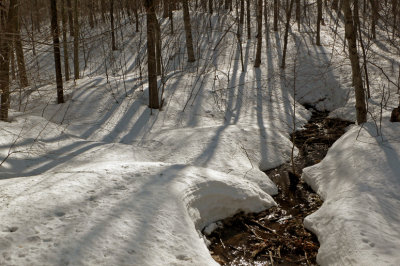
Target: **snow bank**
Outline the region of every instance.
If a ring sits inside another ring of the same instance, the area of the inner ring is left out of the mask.
[[[95,264],[104,265],[176,265],[215,265],[199,232],[205,225],[240,211],[259,211],[275,204],[272,198],[258,187],[238,177],[207,169],[187,166],[145,162],[139,163],[130,163],[126,160],[110,160],[103,162],[73,165],[68,169],[47,172],[41,175],[0,180],[0,228],[1,265],[24,265],[32,263],[38,265],[91,265]]]
[[[308,184],[323,197],[324,203],[319,210],[305,219],[305,226],[317,234],[321,246],[318,253],[317,262],[322,265],[398,265],[400,258],[400,195],[400,140],[399,136],[400,124],[384,122],[382,126],[382,136],[377,136],[377,127],[372,123],[366,123],[360,132],[359,127],[354,127],[337,141],[332,147],[323,161],[317,165],[304,169],[303,177]]]

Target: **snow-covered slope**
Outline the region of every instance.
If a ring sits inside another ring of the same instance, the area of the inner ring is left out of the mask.
[[[254,69],[255,39],[242,41],[245,72],[241,68],[240,51],[235,34],[223,34],[233,22],[230,14],[209,16],[200,12],[192,14],[193,32],[198,59],[193,65],[186,62],[181,12],[174,12],[175,34],[169,35],[168,20],[160,20],[163,28],[163,50],[167,59],[163,110],[149,111],[144,40],[146,34],[132,33],[132,25],[125,23],[118,38],[120,50],[109,53],[107,37],[93,38],[99,32],[86,32],[92,41],[84,45],[87,53],[81,59],[82,79],[65,83],[66,104],[56,105],[51,53],[40,53],[39,59],[30,60],[32,69],[40,66],[32,86],[21,92],[21,99],[14,93],[12,99],[11,123],[0,122],[0,162],[6,157],[0,168],[0,265],[214,265],[200,232],[207,224],[241,211],[257,211],[276,205],[271,196],[277,193],[277,188],[262,171],[279,165],[289,159],[291,150],[289,135],[294,129],[300,129],[310,116],[310,112],[297,103],[314,103],[318,109],[334,110],[331,115],[354,120],[354,103],[346,55],[333,38],[331,25],[323,28],[322,46],[316,48],[310,35],[292,30],[286,70],[281,70],[282,34],[269,32],[265,38],[269,45],[263,49],[261,69]],[[356,141],[359,128],[353,128],[335,144],[324,161],[305,171],[304,177],[326,200],[321,210],[306,219],[306,226],[316,232],[322,245],[317,259],[321,264],[358,265],[396,264],[399,260],[399,202],[396,192],[399,188],[398,160],[400,152],[397,142],[398,125],[383,123],[383,141],[374,135],[374,125],[367,124]],[[377,85],[370,101],[371,115],[379,114],[380,87],[377,77],[370,83]],[[395,101],[390,97],[387,106],[393,108]],[[44,51],[51,48],[39,45],[38,50]],[[211,36],[208,30],[210,20],[213,26]],[[376,70],[370,77],[378,76]],[[384,120],[389,112],[384,110]]]
[[[382,128],[382,136],[376,136],[376,128],[374,124],[368,122],[360,132],[359,127],[354,127],[335,143],[322,162],[314,166],[304,169],[303,177],[324,199],[323,207],[305,219],[305,226],[317,234],[321,245],[318,255],[317,260],[321,265],[398,265],[400,261],[399,249],[400,245],[400,161],[399,157],[400,151],[400,123],[383,123]]]

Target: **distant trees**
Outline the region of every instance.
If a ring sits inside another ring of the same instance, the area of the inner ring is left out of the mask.
[[[32,67],[42,67],[38,55],[45,47],[53,48],[56,76],[58,102],[63,102],[63,91],[62,76],[68,81],[72,72],[75,80],[88,71],[87,64],[92,71],[95,60],[91,60],[96,48],[94,43],[103,40],[104,66],[108,82],[110,68],[115,76],[117,64],[122,66],[124,60],[126,70],[132,71],[132,68],[126,67],[126,61],[136,62],[141,80],[147,66],[149,87],[149,107],[155,109],[162,107],[159,91],[163,91],[165,83],[165,73],[178,65],[183,68],[181,58],[185,58],[189,62],[199,62],[191,66],[196,67],[203,63],[200,52],[212,41],[205,41],[200,38],[220,38],[218,42],[225,41],[231,33],[236,34],[242,69],[249,54],[254,53],[254,67],[260,67],[264,52],[262,48],[263,36],[267,31],[282,32],[274,35],[277,41],[281,41],[282,47],[279,64],[283,70],[286,66],[287,55],[289,48],[292,16],[296,16],[297,30],[303,24],[308,23],[307,27],[312,27],[313,39],[316,45],[321,45],[323,38],[320,31],[323,24],[323,10],[327,10],[326,14],[336,16],[337,26],[341,26],[340,16],[345,13],[346,31],[345,43],[349,46],[349,56],[352,66],[352,73],[357,99],[357,120],[361,123],[366,120],[365,101],[362,94],[364,87],[369,88],[368,72],[373,68],[370,61],[372,39],[387,38],[395,46],[400,35],[399,26],[400,0],[379,1],[375,0],[337,0],[327,1],[317,0],[313,2],[302,0],[271,1],[263,0],[200,0],[196,1],[182,0],[109,0],[34,0],[30,1],[8,0],[0,0],[0,53],[1,119],[6,120],[8,107],[10,103],[10,88],[23,87],[36,83],[33,79],[41,76],[32,74]],[[138,60],[123,59],[116,63],[119,55],[111,52],[119,47],[123,56],[124,26],[132,25],[132,34],[138,36]],[[174,27],[173,15],[182,11],[184,27]],[[174,48],[162,38],[172,36],[178,40]],[[147,34],[147,55],[141,48],[144,43],[143,38]],[[242,36],[247,27],[248,42],[244,44]],[[47,40],[51,36],[53,40],[53,46],[47,46]],[[393,72],[398,72],[396,64],[392,63]],[[224,19],[215,19],[217,15],[224,14]],[[166,19],[158,21],[157,14],[161,15]],[[264,41],[269,45],[269,38],[264,37]],[[25,57],[30,59],[25,67]],[[47,26],[51,20],[51,32]],[[224,31],[220,37],[216,31]],[[87,11],[92,11],[87,16],[83,16]],[[20,98],[24,96],[20,88]],[[159,76],[162,83],[157,83]],[[360,63],[358,54],[362,55]],[[133,31],[142,32],[136,35]],[[237,25],[237,33],[233,30]],[[197,47],[194,39],[199,42]],[[147,61],[142,59],[147,56]]]

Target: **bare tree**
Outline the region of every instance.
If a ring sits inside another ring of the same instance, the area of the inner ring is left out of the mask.
[[[74,22],[73,26],[74,46],[74,76],[75,80],[80,78],[79,67],[79,24],[78,5],[78,0],[74,0]],[[66,0],[69,1],[71,0]]]
[[[1,91],[0,110],[0,120],[4,121],[8,121],[8,113],[10,102],[10,94],[9,87],[10,83],[9,76],[9,59],[10,51],[12,46],[13,28],[13,21],[17,15],[16,8],[17,4],[17,0],[10,0],[8,14],[6,14],[5,7],[1,1],[0,4],[0,55],[0,87]]]
[[[155,44],[155,36],[154,31],[155,27],[156,17],[154,2],[153,0],[146,0],[145,3],[146,12],[147,28],[147,36],[148,70],[149,94],[149,107],[153,109],[159,109],[160,105],[159,104],[158,94],[157,79],[156,65]]]
[[[278,19],[279,13],[278,4],[278,0],[274,0],[274,18],[273,29],[275,32],[278,31]]]
[[[60,45],[59,36],[59,32],[57,15],[57,11],[56,0],[50,0],[51,12],[51,28],[53,40],[54,59],[55,61],[56,82],[57,86],[57,101],[60,105],[60,103],[64,103],[63,90],[63,85],[61,67]]]
[[[262,38],[262,18],[263,4],[262,0],[258,0],[257,7],[257,41],[256,56],[254,66],[255,67],[257,68],[260,67],[261,62],[261,58]]]
[[[367,113],[365,99],[365,95],[362,80],[359,62],[359,58],[357,50],[356,35],[356,30],[354,26],[352,11],[350,5],[350,0],[343,0],[343,9],[345,17],[345,36],[348,42],[349,57],[351,62],[353,80],[355,89],[356,105],[356,111],[357,121],[359,125],[367,121]]]
[[[115,36],[114,14],[114,0],[110,0],[110,16],[111,32],[112,48],[113,52],[115,50],[117,50]]]
[[[20,33],[20,17],[18,14],[19,5],[20,5],[19,1],[17,0],[17,3],[15,7],[15,13],[17,14],[14,18],[13,24],[15,28],[14,29],[14,41],[16,54],[18,70],[20,82],[21,87],[25,87],[29,85],[26,69],[24,55]]]
[[[61,0],[61,6],[62,26],[63,44],[64,64],[64,71],[65,79],[67,82],[70,78],[69,59],[68,47],[67,30],[67,23],[65,7],[65,0]]]
[[[287,49],[288,40],[288,36],[290,24],[291,15],[293,6],[294,0],[290,0],[289,8],[288,9],[286,13],[286,21],[284,39],[284,45],[282,59],[281,68],[284,69],[286,65],[285,65]]]
[[[316,41],[316,45],[321,46],[320,37],[320,32],[322,16],[322,0],[317,0],[317,30]]]
[[[186,39],[186,44],[188,56],[188,62],[194,62],[195,60],[195,58],[193,46],[192,35],[191,26],[190,17],[188,5],[188,1],[186,0],[182,0],[183,14],[185,31]]]

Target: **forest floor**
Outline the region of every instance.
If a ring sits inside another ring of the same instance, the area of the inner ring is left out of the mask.
[[[145,27],[135,33],[132,22],[123,23],[116,33],[118,50],[111,52],[111,43],[107,25],[100,24],[95,30],[82,23],[82,34],[85,38],[80,51],[81,80],[64,82],[65,104],[57,104],[52,49],[44,42],[37,45],[37,56],[33,55],[29,42],[24,45],[32,85],[24,89],[13,83],[10,122],[0,122],[0,265],[217,265],[208,248],[210,243],[201,232],[211,224],[239,213],[280,212],[277,187],[284,182],[264,172],[289,162],[292,151],[291,132],[304,129],[312,113],[302,105],[311,103],[316,109],[329,112],[329,117],[355,121],[354,94],[347,55],[343,47],[344,27],[328,14],[321,32],[321,46],[314,45],[314,29],[305,20],[299,32],[294,27],[290,30],[286,70],[281,69],[283,42],[283,27],[277,32],[263,30],[262,66],[254,69],[256,38],[237,40],[235,19],[229,12],[211,15],[201,12],[191,12],[196,62],[187,64],[182,15],[177,10],[174,14],[174,34],[170,34],[169,19],[161,19],[165,78],[158,83],[164,104],[161,110],[149,110],[148,103]],[[369,65],[371,93],[368,122],[361,126],[353,125],[333,144],[323,160],[303,169],[300,183],[306,182],[323,200],[321,207],[303,219],[304,227],[316,235],[320,244],[315,262],[322,265],[397,265],[400,258],[400,123],[389,123],[391,109],[398,105],[397,88],[387,81],[381,70]],[[391,80],[396,80],[400,61],[396,46],[387,41],[375,41],[370,44],[369,59],[380,65]],[[377,31],[378,40],[385,40],[386,32]],[[302,149],[294,148],[294,155]],[[42,34],[50,32],[43,27]]]

